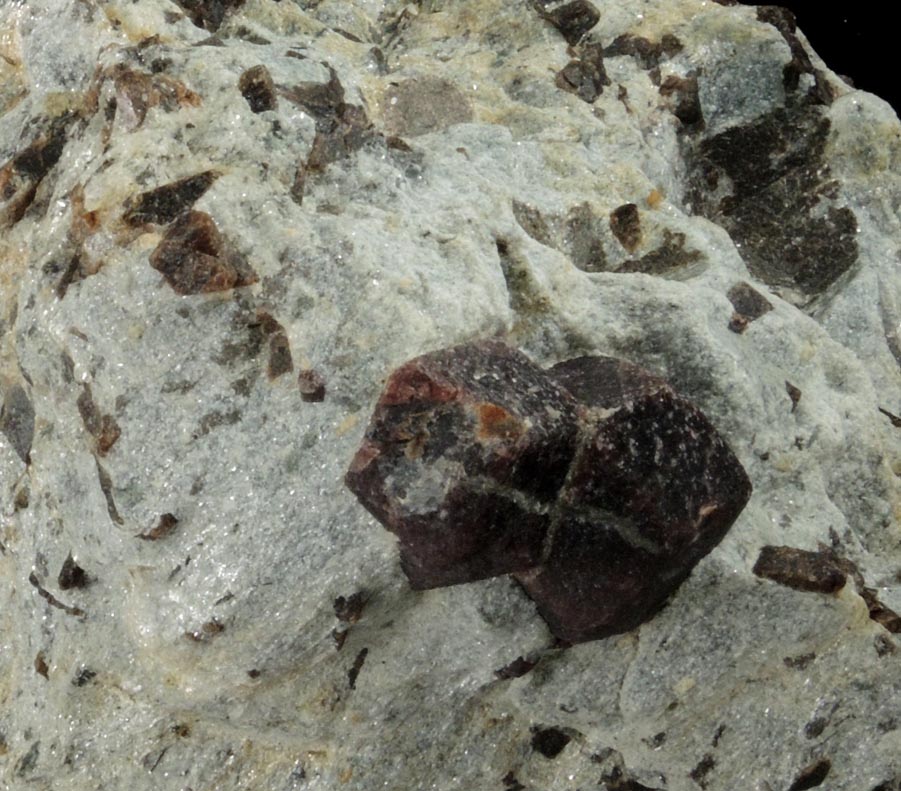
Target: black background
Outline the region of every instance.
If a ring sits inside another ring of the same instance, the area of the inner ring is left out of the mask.
[[[898,113],[901,104],[901,92],[897,60],[901,55],[901,29],[894,22],[895,16],[890,10],[893,4],[869,0],[839,0],[835,3],[788,2],[774,3],[791,9],[795,14],[800,30],[806,35],[812,46],[833,72],[850,78],[856,87],[874,93],[889,102]],[[891,56],[895,61],[894,65],[888,61]],[[748,5],[758,5],[761,3],[744,3]]]

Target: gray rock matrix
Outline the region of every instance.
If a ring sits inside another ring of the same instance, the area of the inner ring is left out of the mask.
[[[0,10],[0,789],[71,791],[102,789],[657,791],[899,791],[901,782],[901,353],[901,124],[887,104],[846,84],[817,57],[787,11],[711,0],[419,0],[6,0]],[[544,369],[587,355],[612,356],[645,368],[703,411],[746,471],[754,492],[732,527],[652,619],[624,633],[563,648],[519,585],[507,576],[415,591],[404,576],[396,543],[342,483],[389,373],[418,354],[498,338]]]

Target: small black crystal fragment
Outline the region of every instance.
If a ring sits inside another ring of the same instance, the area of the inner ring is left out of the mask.
[[[546,758],[552,759],[559,755],[570,741],[572,737],[564,731],[555,727],[539,727],[534,730],[531,742],[532,748],[538,752]]]
[[[610,227],[614,235],[627,251],[633,252],[641,240],[641,224],[637,204],[629,203],[616,208],[610,215]]]
[[[878,411],[888,417],[892,425],[896,428],[901,428],[901,417],[897,416],[881,407],[877,407]]]
[[[827,758],[820,758],[804,768],[798,775],[789,787],[787,791],[803,791],[820,786],[825,781],[831,770],[831,761]]]
[[[95,450],[98,456],[106,456],[115,444],[121,435],[121,430],[114,416],[109,414],[103,414],[94,401],[90,385],[83,382],[83,390],[76,401],[79,412],[86,429],[95,439]]]
[[[706,753],[698,763],[689,773],[692,780],[703,789],[706,789],[709,782],[707,778],[708,774],[716,767],[716,762],[712,755]]]
[[[47,123],[47,129],[40,134],[26,147],[0,166],[0,229],[12,225],[19,221],[34,201],[39,185],[60,159],[67,139],[68,127],[72,119],[69,113]]]
[[[786,391],[792,403],[791,412],[795,412],[802,396],[802,391],[794,385],[786,380],[785,383]]]
[[[676,75],[671,75],[663,80],[659,88],[659,93],[664,97],[672,97],[675,101],[674,114],[681,123],[684,131],[694,131],[700,128],[704,122],[702,109],[700,101],[697,77],[680,77]]]
[[[155,541],[164,538],[173,532],[179,521],[177,517],[170,513],[165,513],[160,516],[156,525],[146,532],[138,534],[134,537],[148,541]]]
[[[559,88],[575,94],[584,101],[592,104],[603,92],[604,87],[609,86],[611,82],[604,67],[602,47],[595,41],[580,48],[579,57],[571,61],[557,74],[556,83]]]
[[[195,26],[200,27],[212,32],[216,32],[225,20],[225,16],[243,5],[246,0],[176,0]]]
[[[302,107],[313,116],[316,126],[316,132],[310,152],[303,166],[303,174],[297,174],[292,192],[296,202],[300,203],[302,199],[303,182],[309,174],[323,171],[330,164],[347,157],[377,136],[363,106],[346,103],[344,89],[333,68],[325,63],[331,77],[327,83],[305,82],[281,91],[282,96],[292,103]],[[301,178],[298,192],[297,177]]]
[[[526,787],[517,779],[513,771],[511,770],[502,778],[502,782],[504,785],[504,791],[525,791]]]
[[[622,34],[604,49],[604,57],[631,56],[636,60],[641,68],[648,70],[655,69],[664,57],[672,57],[683,49],[683,45],[675,35],[665,34],[659,42],[654,42],[646,38],[629,34]]]
[[[768,579],[796,590],[826,593],[834,593],[843,587],[847,580],[847,575],[841,564],[830,551],[809,551],[783,546],[763,546],[752,571],[756,576]]]
[[[754,321],[773,309],[772,303],[746,282],[738,282],[727,292],[727,296],[733,306],[735,311],[729,325],[733,331],[741,333],[746,329],[748,324]]]
[[[787,667],[794,669],[803,670],[807,668],[816,658],[815,652],[810,652],[794,657],[783,657],[783,664]]]
[[[351,689],[354,689],[361,670],[365,662],[369,649],[365,647],[360,650],[355,659],[352,666],[347,672],[348,684]]]
[[[539,660],[520,656],[513,661],[501,668],[495,671],[495,676],[501,680],[505,680],[522,677],[531,671],[536,665]]]
[[[293,359],[290,349],[290,345],[286,330],[271,314],[263,310],[258,310],[257,315],[261,331],[268,340],[269,350],[269,357],[267,369],[268,379],[273,380],[284,374],[293,371]]]
[[[30,464],[30,453],[34,436],[35,420],[35,412],[32,402],[24,388],[18,384],[14,384],[6,391],[0,411],[0,431],[6,438],[10,445],[22,461],[26,464]]]
[[[306,402],[320,402],[324,400],[326,392],[326,382],[324,377],[315,369],[302,369],[298,376],[298,388],[300,392],[302,400]]]
[[[72,685],[79,687],[83,687],[97,677],[97,672],[87,667],[82,667],[72,679]]]
[[[695,263],[703,257],[697,250],[685,250],[685,235],[680,232],[675,232],[664,228],[662,244],[639,258],[625,261],[615,271],[622,273],[640,273],[658,275],[667,275]]]
[[[58,585],[61,590],[68,590],[72,588],[81,588],[86,587],[89,583],[89,579],[84,569],[77,564],[70,553],[64,562],[58,576]]]
[[[335,599],[333,606],[336,618],[341,622],[349,624],[355,623],[360,619],[367,600],[366,595],[363,591],[358,591],[347,597],[339,596]]]

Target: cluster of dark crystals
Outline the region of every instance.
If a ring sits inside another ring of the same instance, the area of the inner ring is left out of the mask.
[[[412,359],[391,374],[344,481],[366,509],[399,538],[402,568],[415,590],[451,585],[513,573],[556,637],[571,644],[632,630],[656,612],[696,565],[724,536],[748,500],[752,488],[744,469],[706,417],[655,375],[626,361],[604,356],[583,356],[544,369],[501,341],[483,341],[448,348]]]

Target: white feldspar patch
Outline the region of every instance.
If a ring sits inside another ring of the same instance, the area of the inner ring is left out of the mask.
[[[335,1],[14,0],[0,4],[0,404],[0,718],[0,786],[12,789],[349,789],[586,789],[630,781],[669,791],[789,788],[814,762],[829,759],[823,790],[895,789],[901,777],[899,644],[849,583],[836,594],[801,592],[752,575],[762,546],[827,547],[853,561],[885,607],[901,610],[901,351],[898,343],[901,126],[888,104],[844,85],[809,49],[795,88],[783,82],[793,45],[752,7],[688,0],[597,2],[600,20],[574,47],[529,3],[503,0]],[[529,599],[507,578],[415,593],[403,581],[394,540],[359,505],[341,481],[386,378],[399,364],[428,350],[500,336],[543,366],[588,353],[623,357],[658,373],[703,410],[748,471],[755,493],[732,529],[656,617],[631,633],[566,649],[556,647]],[[125,200],[210,169],[221,174],[195,204],[257,275],[252,286],[178,295],[149,261],[168,226],[124,224]],[[599,43],[608,82],[592,104],[559,87],[557,73]],[[803,130],[741,171],[732,141],[775,128]],[[276,108],[255,114],[237,86],[242,73],[262,64],[276,86]],[[774,307],[736,333],[727,291],[747,281]],[[289,342],[294,371],[269,379],[270,338],[261,328],[261,312],[277,320]],[[88,384],[99,416],[113,419],[122,432],[108,449],[88,430],[77,401]],[[611,213],[636,205],[642,239],[628,252],[611,230]],[[291,101],[292,88],[328,84],[332,68],[343,100]],[[303,401],[296,376],[311,367],[326,381],[323,402]],[[70,553],[90,579],[86,587],[62,590],[57,576]],[[334,600],[363,590],[366,602],[356,622],[339,621]],[[216,6],[225,18],[205,29],[192,22],[185,9]],[[537,748],[548,727],[569,737],[555,758]],[[33,431],[13,419],[20,391],[34,410]],[[179,520],[165,538],[141,540],[165,513]],[[312,153],[325,150],[326,166],[306,169]]]

